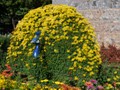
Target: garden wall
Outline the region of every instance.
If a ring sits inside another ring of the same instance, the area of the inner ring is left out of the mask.
[[[119,47],[120,47],[120,0],[53,0],[52,3],[55,4],[65,4],[76,7],[77,10],[87,18],[88,18],[91,23],[95,28],[95,30],[97,34],[97,38],[100,44],[102,44],[103,41],[106,47],[109,44],[113,44],[114,42],[116,46]]]

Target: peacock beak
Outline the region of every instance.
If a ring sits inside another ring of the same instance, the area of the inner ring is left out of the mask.
[[[36,37],[32,39],[31,42],[32,43],[36,43],[39,39],[40,38]]]

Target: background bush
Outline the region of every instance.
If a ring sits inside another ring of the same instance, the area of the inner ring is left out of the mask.
[[[7,50],[8,47],[10,42],[9,43],[10,37],[9,35],[0,35],[0,68],[1,66],[0,70],[0,72],[3,68],[6,62]]]
[[[119,63],[120,61],[120,48],[118,48],[114,45],[108,45],[108,48],[107,48],[103,45],[105,44],[101,45],[101,57],[103,61],[104,61],[108,60],[106,61],[111,62],[116,63],[114,62]]]
[[[84,84],[85,81],[87,81],[92,78],[97,78],[97,76],[98,68],[101,63],[101,61],[99,51],[99,46],[96,40],[96,35],[95,37],[94,29],[90,24],[87,19],[84,18],[81,14],[77,12],[75,8],[69,6],[63,5],[45,5],[47,6],[37,8],[29,11],[24,17],[17,25],[16,29],[12,32],[12,36],[10,40],[10,46],[8,49],[7,63],[11,64],[13,67],[15,71],[19,72],[21,74],[27,75],[28,77],[31,76],[37,79],[38,81],[42,79],[46,79],[51,80],[60,81],[71,84],[71,85],[75,85],[79,86]],[[36,31],[41,31],[40,38],[39,36],[40,42],[40,54],[38,58],[36,58],[32,57],[32,54],[35,47],[35,44],[30,43]],[[17,68],[12,65],[17,64]]]
[[[114,83],[119,83],[120,79],[120,69],[119,65],[120,65],[119,63],[109,63],[109,61],[105,61],[101,66],[99,69],[98,78],[99,79],[97,79],[100,84],[104,86],[108,84],[110,84],[114,86]],[[117,85],[114,87],[120,88],[120,85],[115,84]]]
[[[29,10],[32,9],[42,6],[49,4],[53,3],[52,2],[52,0],[23,0],[25,1],[21,0],[0,0],[0,7],[2,10],[0,12],[0,34],[6,34],[12,32],[19,20],[21,20],[26,13],[28,13]]]

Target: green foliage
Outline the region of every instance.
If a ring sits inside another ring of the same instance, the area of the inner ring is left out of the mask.
[[[0,20],[1,18],[0,23],[0,33],[2,32],[7,33],[5,32],[10,32],[14,29],[16,24],[17,24],[19,20],[21,20],[26,13],[31,9],[42,6],[44,6],[44,5],[52,3],[52,0],[1,0],[0,3],[0,7],[2,10],[0,12]]]
[[[9,45],[9,42],[10,36],[6,35],[0,35],[0,67],[1,65],[0,72],[2,70],[6,62],[7,49]]]
[[[53,88],[50,86],[46,86],[48,85],[43,86],[37,83],[37,85],[35,81],[29,81],[26,83],[14,80],[13,81],[10,77],[8,78],[6,77],[1,74],[0,75],[0,90],[4,90],[2,89],[9,90],[55,90],[58,88]],[[55,84],[55,82],[50,82],[53,84]],[[61,89],[59,86],[59,90],[62,90],[64,89]],[[57,83],[56,86],[58,86]]]
[[[98,77],[98,81],[103,85],[106,83],[112,83],[113,84],[115,82],[119,82],[120,80],[120,76],[119,78],[120,74],[120,70],[119,63],[118,64],[116,63],[111,63],[110,65],[110,63],[106,61],[107,62],[103,62],[105,63],[101,65],[99,69]]]
[[[96,78],[97,77],[98,67],[101,63],[101,61],[99,51],[99,46],[95,38],[94,28],[91,26],[87,19],[86,19],[79,13],[78,13],[74,7],[72,7],[64,5],[45,5],[47,6],[37,8],[29,11],[24,17],[17,25],[16,29],[13,31],[12,36],[10,42],[10,46],[8,49],[7,63],[11,64],[12,65],[17,64],[17,68],[13,67],[15,71],[19,72],[26,75],[31,76],[37,79],[38,81],[44,79],[59,81],[70,84],[79,86],[84,84],[85,81],[87,81],[92,78]],[[41,31],[40,38],[39,36],[40,44],[40,54],[38,58],[36,58],[32,57],[33,49],[34,51],[35,45],[31,43],[30,43],[36,31]]]

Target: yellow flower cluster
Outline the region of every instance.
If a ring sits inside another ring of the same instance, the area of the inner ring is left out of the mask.
[[[87,19],[84,18],[81,14],[77,12],[75,8],[70,6],[64,5],[45,5],[47,6],[37,8],[37,9],[30,10],[18,24],[16,28],[13,32],[12,34],[10,46],[8,49],[7,63],[11,63],[9,62],[20,64],[18,63],[24,62],[27,68],[30,62],[31,61],[35,59],[29,57],[33,56],[32,55],[32,51],[34,50],[35,45],[31,44],[30,42],[34,36],[35,31],[41,31],[40,38],[39,37],[41,45],[45,46],[41,46],[42,50],[39,57],[40,65],[42,61],[47,61],[47,64],[49,68],[55,69],[60,71],[65,70],[70,70],[75,72],[73,73],[76,73],[78,79],[83,78],[83,80],[88,76],[94,77],[96,75],[98,67],[102,62],[101,61],[99,51],[99,46],[95,38],[96,38],[94,31],[94,29],[90,24]],[[62,77],[62,73],[56,72],[53,70],[53,74],[56,75],[61,74]],[[45,58],[43,58],[43,54],[46,54]],[[32,66],[32,65],[30,65],[29,70]],[[83,76],[83,74],[86,75],[86,76]],[[24,60],[22,59],[20,58],[24,58]],[[34,63],[33,68],[34,66],[35,65]],[[58,74],[54,74],[54,73],[56,73]]]
[[[0,76],[0,90],[2,90],[7,88],[11,89],[9,88],[13,89],[11,88],[16,88],[17,82],[8,78],[5,78],[5,75],[4,77],[1,73]]]
[[[5,82],[6,84],[5,80],[5,77],[4,76],[0,74],[0,89],[4,89],[5,87]]]
[[[18,82],[14,80],[9,79],[11,78],[6,78],[2,75],[0,73],[0,88],[1,90],[5,89],[6,90],[8,88],[12,90],[14,89],[27,90],[47,90],[45,89],[50,90],[63,90],[64,88],[60,87],[66,85],[62,82],[56,81],[49,81],[48,79],[40,80],[40,83],[36,83],[36,86],[34,80],[31,84],[31,80],[29,83],[29,81],[25,83],[23,82]],[[115,87],[113,87],[113,85],[109,83],[106,83],[104,86],[105,90],[111,90],[115,88]],[[78,81],[79,79],[76,75],[74,78],[75,81]],[[49,83],[47,82],[52,83],[52,85],[44,85],[44,83]],[[114,84],[119,86],[120,84],[120,82],[114,82],[116,83]],[[83,83],[85,83],[85,80],[82,80]],[[108,82],[110,80],[108,77]],[[53,83],[55,85],[52,87]],[[117,87],[116,87],[117,90],[119,88]],[[70,90],[73,90],[71,87]]]
[[[47,90],[45,89],[54,90],[63,90],[58,86],[64,83],[56,81],[55,82],[53,81],[51,82],[59,87],[55,88],[50,86],[45,85],[41,86],[40,84],[34,85],[33,85],[29,82],[26,83],[20,82],[15,81],[10,79],[11,78],[6,78],[2,75],[0,73],[0,90],[4,90],[5,89],[6,90],[7,88],[11,90],[15,89],[26,90]],[[49,82],[48,81],[46,78],[45,80],[41,80],[41,83],[45,82]],[[33,88],[30,88],[31,87]]]
[[[111,72],[113,76],[111,76],[107,78],[107,82],[109,82],[109,83],[114,81],[115,82],[119,82],[120,80],[120,73],[118,73],[120,70],[118,67],[117,70],[116,68],[114,72]]]
[[[63,90],[61,89],[53,88],[49,86],[40,86],[39,84],[37,85],[32,89],[35,90]]]

